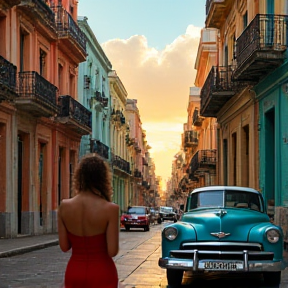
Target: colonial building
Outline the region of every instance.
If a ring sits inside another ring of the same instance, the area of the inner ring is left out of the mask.
[[[77,16],[77,1],[44,1],[39,0],[29,1],[9,1],[5,0],[0,3],[0,121],[0,160],[1,164],[0,177],[0,237],[14,237],[18,234],[36,234],[56,232],[56,211],[61,199],[71,197],[71,177],[78,158],[81,136],[91,133],[91,112],[78,102],[77,84],[78,70],[78,64],[86,60],[86,39],[76,22]]]
[[[111,104],[110,92],[108,75],[112,68],[112,65],[101,47],[89,25],[87,17],[78,17],[78,24],[85,35],[87,40],[86,48],[87,54],[86,61],[81,63],[79,66],[78,79],[78,85],[79,101],[92,113],[91,122],[92,130],[91,135],[84,135],[82,138],[80,150],[80,157],[89,153],[96,153],[98,154],[108,161],[110,161],[110,126]]]
[[[217,123],[215,118],[200,116],[200,89],[196,87],[191,87],[190,89],[187,113],[187,122],[184,124],[180,151],[175,155],[175,159],[172,163],[172,176],[171,180],[172,190],[169,197],[173,200],[181,204],[183,204],[189,193],[195,188],[204,186],[215,185],[217,184],[216,170],[217,158]],[[196,62],[196,66],[198,69],[197,62]]]
[[[218,174],[219,184],[238,185],[253,187],[262,191],[270,216],[275,218],[275,223],[281,225],[284,229],[285,238],[288,239],[287,212],[288,197],[287,174],[288,160],[287,137],[288,133],[287,118],[288,105],[287,88],[288,79],[287,66],[287,1],[282,0],[252,1],[239,0],[213,1],[206,1],[206,20],[199,46],[199,50],[203,51],[199,60],[203,65],[198,72],[205,81],[201,86],[201,97],[200,112],[201,116],[217,118],[218,126]],[[210,38],[214,44],[212,51],[213,57],[206,48]],[[216,29],[216,37],[210,33],[211,28]]]
[[[128,148],[128,143],[126,140],[130,128],[127,121],[126,112],[127,92],[116,71],[111,71],[109,74],[109,78],[111,98],[111,107],[112,111],[110,119],[110,128],[111,150],[111,163],[113,171],[113,192],[114,190],[113,200],[120,205],[120,209],[123,211],[127,210],[128,205],[130,205],[130,199],[133,192],[133,188],[130,182],[132,176],[131,165],[134,161],[133,156]]]
[[[148,164],[149,162],[147,151],[149,150],[149,146],[145,138],[146,136],[145,132],[142,128],[142,124],[138,107],[137,106],[137,99],[127,99],[126,106],[126,119],[129,125],[129,133],[126,138],[129,151],[130,155],[132,155],[131,168],[131,172],[133,177],[130,182],[131,188],[132,193],[129,195],[129,199],[128,203],[132,206],[133,205],[142,205],[149,206],[149,197],[150,183],[147,181],[149,176]]]

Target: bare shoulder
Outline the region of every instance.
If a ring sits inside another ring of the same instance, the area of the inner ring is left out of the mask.
[[[62,199],[60,204],[59,209],[65,209],[65,207],[68,207],[75,201],[74,198],[70,198],[68,199]]]
[[[112,202],[107,202],[107,207],[109,210],[118,211],[119,211],[119,205]]]

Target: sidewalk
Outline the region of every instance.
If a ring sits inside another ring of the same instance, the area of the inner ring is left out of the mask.
[[[22,254],[36,250],[46,248],[51,246],[58,245],[58,234],[46,234],[48,235],[26,236],[22,236],[15,238],[9,239],[5,239],[1,238],[0,241],[0,258],[9,257],[17,255]]]

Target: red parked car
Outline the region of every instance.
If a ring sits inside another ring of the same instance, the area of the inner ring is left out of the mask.
[[[149,231],[150,229],[150,215],[149,208],[144,206],[132,206],[134,207],[129,207],[128,211],[121,215],[121,226],[125,226],[126,231],[129,231],[131,227],[132,228],[144,228],[144,231]]]

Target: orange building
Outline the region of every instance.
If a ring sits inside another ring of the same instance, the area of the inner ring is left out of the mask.
[[[26,234],[30,235],[54,232],[57,230],[56,221],[56,211],[61,199],[69,197],[73,193],[71,187],[71,178],[77,160],[81,137],[91,132],[91,113],[77,101],[77,84],[78,64],[86,60],[86,38],[77,25],[77,0],[54,1],[32,0],[23,1],[17,0],[1,0],[0,5],[0,161],[1,165],[0,174],[0,237],[14,237],[18,234]]]

